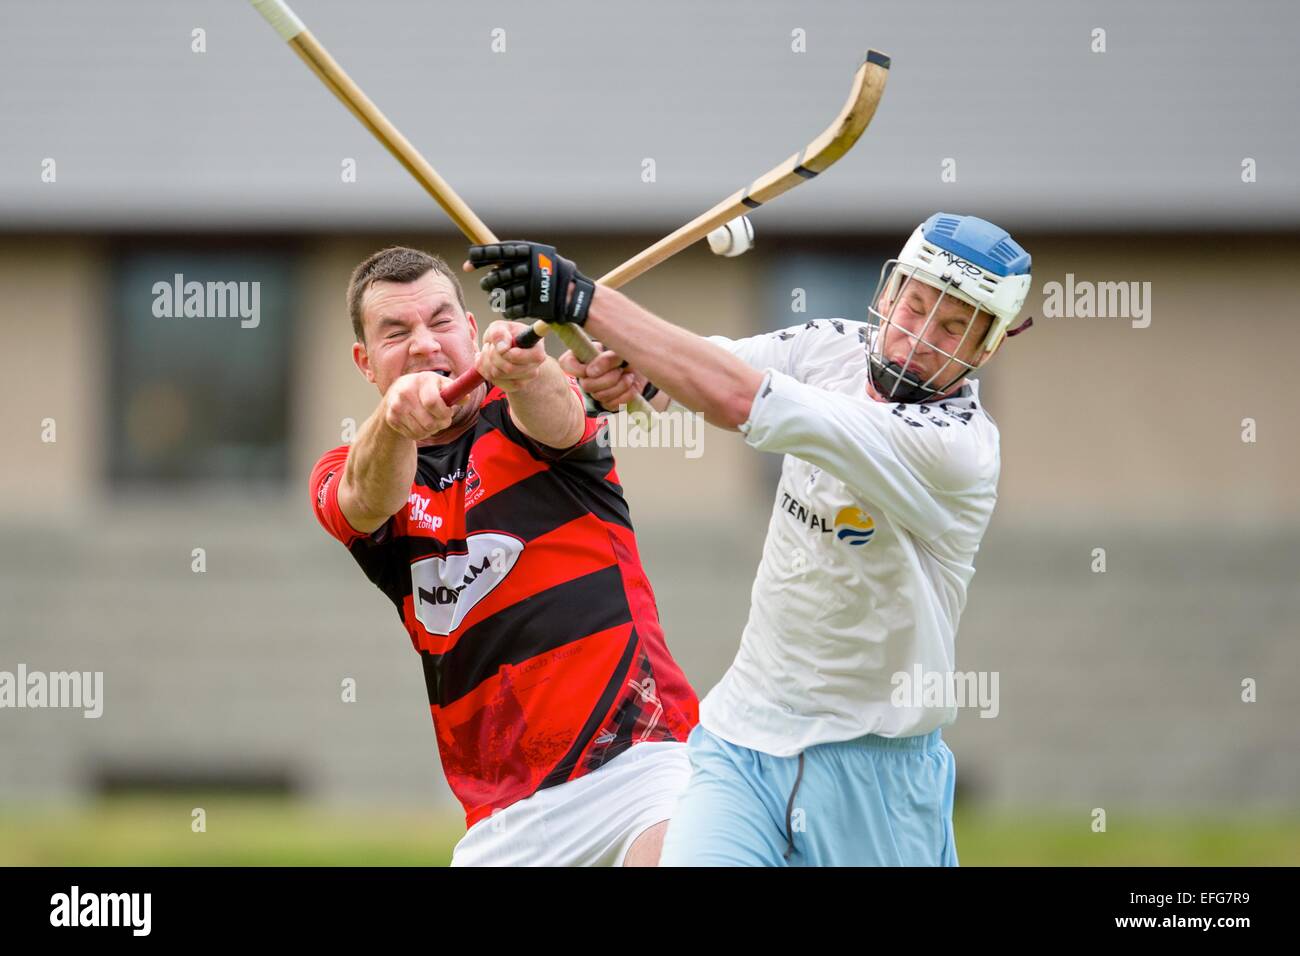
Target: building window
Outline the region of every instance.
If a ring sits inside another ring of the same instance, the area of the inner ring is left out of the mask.
[[[817,319],[837,318],[853,321],[866,321],[867,305],[879,277],[880,270],[887,258],[897,253],[884,253],[874,248],[854,248],[850,254],[805,246],[783,253],[767,264],[768,292],[764,298],[768,304],[763,331],[783,328]],[[805,311],[795,311],[800,304]]]
[[[125,250],[114,258],[112,288],[110,397],[108,414],[110,476],[114,484],[184,484],[208,482],[280,482],[286,478],[289,423],[292,259],[284,250],[172,249],[154,247]]]

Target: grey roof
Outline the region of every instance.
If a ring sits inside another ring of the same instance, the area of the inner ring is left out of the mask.
[[[1300,220],[1300,141],[1291,53],[1300,10],[1290,1],[1049,4],[1027,0],[862,3],[726,2],[442,2],[298,0],[292,5],[328,50],[500,235],[544,229],[655,230],[677,226],[801,148],[837,113],[867,46],[891,53],[894,63],[884,102],[863,140],[837,167],[762,211],[760,228],[828,231],[898,229],[937,209],[980,213],[1015,228],[1294,227]],[[6,3],[0,37],[0,229],[164,227],[313,228],[438,227],[446,221],[423,193],[244,1]],[[1239,164],[1248,155],[1258,162],[1258,183],[1243,184]],[[339,181],[344,156],[358,160],[359,182]],[[1092,28],[1107,29],[1107,53],[1089,52]],[[944,157],[957,159],[957,183],[939,182]],[[190,30],[206,29],[207,53],[190,52]],[[57,183],[40,182],[42,158],[57,160]],[[807,53],[791,52],[792,29],[806,30]],[[506,29],[507,53],[489,49],[495,27]],[[641,182],[641,161],[656,161],[657,182]]]

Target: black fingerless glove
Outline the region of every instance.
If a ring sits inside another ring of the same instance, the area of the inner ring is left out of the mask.
[[[584,324],[594,295],[595,282],[581,273],[573,262],[559,255],[553,246],[526,241],[510,241],[495,244],[470,246],[468,257],[473,268],[493,266],[492,270],[480,280],[480,286],[490,294],[499,289],[504,290],[503,316],[513,320],[532,318],[552,323]]]

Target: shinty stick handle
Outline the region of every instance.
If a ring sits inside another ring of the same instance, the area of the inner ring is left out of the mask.
[[[440,205],[466,237],[476,244],[491,244],[499,240],[464,201],[367,96],[330,54],[284,0],[251,0],[252,5],[335,95]],[[582,328],[565,324],[554,328],[567,347],[585,364],[599,354]],[[462,390],[456,398],[461,398],[483,381],[472,368],[452,383]],[[630,404],[630,410],[650,414],[654,409],[639,397]],[[553,327],[539,321],[533,328],[538,337],[545,335]],[[530,347],[536,338],[515,344]]]

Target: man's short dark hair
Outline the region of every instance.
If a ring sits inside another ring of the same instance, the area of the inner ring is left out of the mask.
[[[347,290],[347,303],[355,336],[358,342],[365,344],[362,310],[362,300],[367,289],[376,281],[407,283],[416,281],[431,271],[448,278],[455,291],[462,312],[466,311],[462,288],[458,277],[444,259],[436,255],[407,247],[396,246],[383,249],[366,258],[352,273]]]

